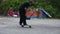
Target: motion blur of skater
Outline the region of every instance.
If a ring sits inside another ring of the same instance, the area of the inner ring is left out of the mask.
[[[26,2],[19,7],[19,9],[20,19],[19,24],[21,25],[24,24],[22,25],[27,25],[26,20],[26,14],[25,16],[26,12],[26,9],[30,6],[32,5],[32,1],[28,1],[30,2]]]

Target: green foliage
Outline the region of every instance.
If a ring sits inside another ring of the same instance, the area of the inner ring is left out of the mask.
[[[53,7],[53,10],[50,10],[53,12],[51,12],[53,17],[56,18],[60,18],[60,0],[48,0],[49,4]]]
[[[0,12],[3,12],[5,15],[7,11],[11,6],[13,9],[14,10],[18,10],[19,7],[21,2],[20,0],[5,0],[4,2],[0,4]]]
[[[48,6],[45,6],[45,10],[49,13],[50,13],[52,17],[55,17],[56,13],[57,10],[50,5],[46,5]]]

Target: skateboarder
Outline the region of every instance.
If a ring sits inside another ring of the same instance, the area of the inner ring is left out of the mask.
[[[28,2],[26,2],[19,7],[19,8],[20,20],[19,24],[21,25],[24,24],[22,25],[27,25],[26,20],[26,15],[25,17],[26,11],[26,9],[30,6],[32,5],[32,1]]]

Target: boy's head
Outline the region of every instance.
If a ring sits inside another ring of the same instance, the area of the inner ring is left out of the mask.
[[[32,1],[29,1],[29,5],[31,6],[32,5]]]

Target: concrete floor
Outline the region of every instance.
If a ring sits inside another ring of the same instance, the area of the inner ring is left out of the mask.
[[[33,27],[31,28],[22,28],[19,24],[19,18],[12,18],[8,17],[7,19],[7,17],[3,17],[3,19],[1,16],[0,21],[0,34],[60,34],[60,20],[58,19],[35,19],[27,20],[27,24],[31,25]]]

